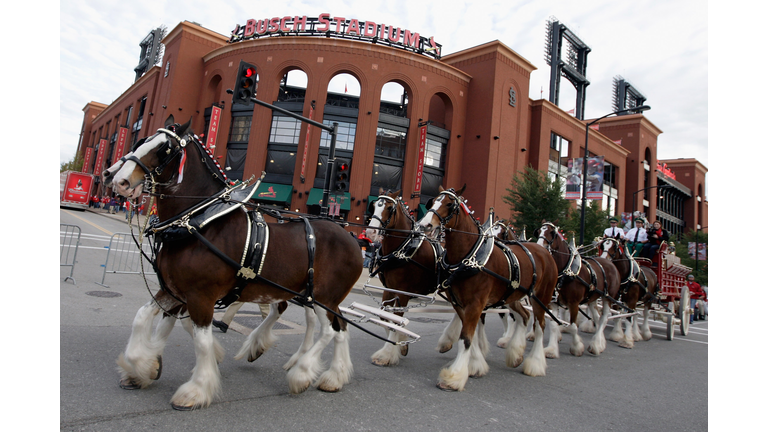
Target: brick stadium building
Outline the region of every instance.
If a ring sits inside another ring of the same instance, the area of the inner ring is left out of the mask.
[[[537,68],[500,41],[493,41],[442,57],[441,46],[413,31],[365,21],[336,19],[326,14],[316,18],[296,17],[250,20],[227,37],[185,20],[166,34],[157,33],[142,43],[143,48],[162,43],[164,50],[154,63],[148,54],[137,68],[137,80],[109,105],[93,102],[86,105],[79,149],[87,161],[83,171],[98,173],[128,151],[132,144],[167,124],[192,121],[193,131],[203,135],[231,179],[244,179],[265,171],[267,175],[257,194],[258,201],[301,212],[318,213],[329,146],[328,133],[257,104],[234,104],[226,90],[233,88],[241,59],[256,66],[258,73],[258,99],[325,124],[340,123],[335,156],[350,161],[350,183],[341,202],[340,217],[352,222],[362,222],[380,188],[400,190],[412,209],[420,208],[443,187],[467,187],[465,194],[477,217],[484,219],[492,206],[499,217],[509,218],[510,209],[502,200],[514,175],[528,165],[551,175],[565,175],[568,158],[584,156],[585,123],[546,100],[529,100],[530,74]],[[603,119],[589,134],[589,154],[604,156],[603,206],[616,215],[636,209],[661,220],[673,234],[707,226],[707,202],[704,194],[706,168],[694,159],[657,161],[657,136],[663,132],[641,113]],[[328,91],[332,80],[343,74],[360,94]],[[397,97],[381,98],[394,87]]]

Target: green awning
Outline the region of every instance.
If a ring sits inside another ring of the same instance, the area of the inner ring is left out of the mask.
[[[262,182],[259,186],[253,197],[254,200],[276,202],[285,203],[290,202],[293,189],[292,185],[268,183]]]
[[[417,220],[421,220],[426,214],[428,210],[424,204],[419,204],[419,205],[417,209]]]
[[[340,198],[341,204],[340,210],[350,211],[351,194],[346,192],[341,196],[337,196],[333,194],[329,194],[329,201],[332,202]],[[319,205],[323,195],[323,189],[318,188],[314,188],[310,190],[307,202],[307,205]]]

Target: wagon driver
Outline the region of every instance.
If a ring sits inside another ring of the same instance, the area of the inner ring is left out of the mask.
[[[609,220],[610,224],[609,228],[605,229],[604,234],[604,238],[608,238],[623,239],[625,238],[624,232],[622,228],[618,226],[618,219],[615,217],[611,217]]]
[[[640,256],[641,253],[644,246],[648,241],[647,231],[644,225],[644,221],[641,217],[635,220],[635,227],[629,230],[626,235],[627,244],[626,244],[628,253],[633,256]]]

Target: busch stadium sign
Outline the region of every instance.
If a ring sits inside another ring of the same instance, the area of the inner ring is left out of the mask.
[[[332,16],[328,13],[322,13],[318,17],[296,16],[275,17],[270,19],[248,19],[244,25],[237,24],[231,35],[229,43],[233,43],[261,37],[280,36],[321,36],[346,39],[363,40],[373,43],[386,45],[439,59],[441,55],[441,45],[435,42],[433,37],[426,38],[415,32],[390,25],[341,17]]]

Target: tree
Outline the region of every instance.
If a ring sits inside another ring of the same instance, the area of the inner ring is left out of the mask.
[[[71,160],[60,165],[60,173],[69,170],[78,172],[82,170],[83,164],[84,163],[82,155],[76,153]]]
[[[585,212],[585,229],[584,240],[586,244],[591,244],[594,238],[603,236],[604,229],[608,226],[608,219],[610,216],[607,210],[602,210],[602,201],[598,200],[589,200]],[[569,212],[569,217],[560,228],[569,236],[574,234],[576,238],[580,238],[581,226],[581,210],[577,209]]]
[[[707,244],[707,258],[709,254],[708,233],[697,231],[692,229],[682,236],[682,241],[676,244],[676,254],[680,259],[682,264],[691,268],[697,282],[703,286],[708,285],[708,266],[706,260],[700,260],[697,262],[694,256],[689,255],[688,250],[689,243],[696,243],[697,239],[699,244]]]
[[[563,182],[559,178],[551,179],[547,177],[545,173],[539,172],[529,165],[521,172],[516,173],[511,182],[511,188],[506,189],[509,195],[502,197],[503,201],[510,205],[513,215],[511,221],[513,225],[521,234],[525,228],[527,236],[531,236],[534,230],[539,228],[544,220],[557,224],[565,222],[571,209],[571,203],[562,196]]]

